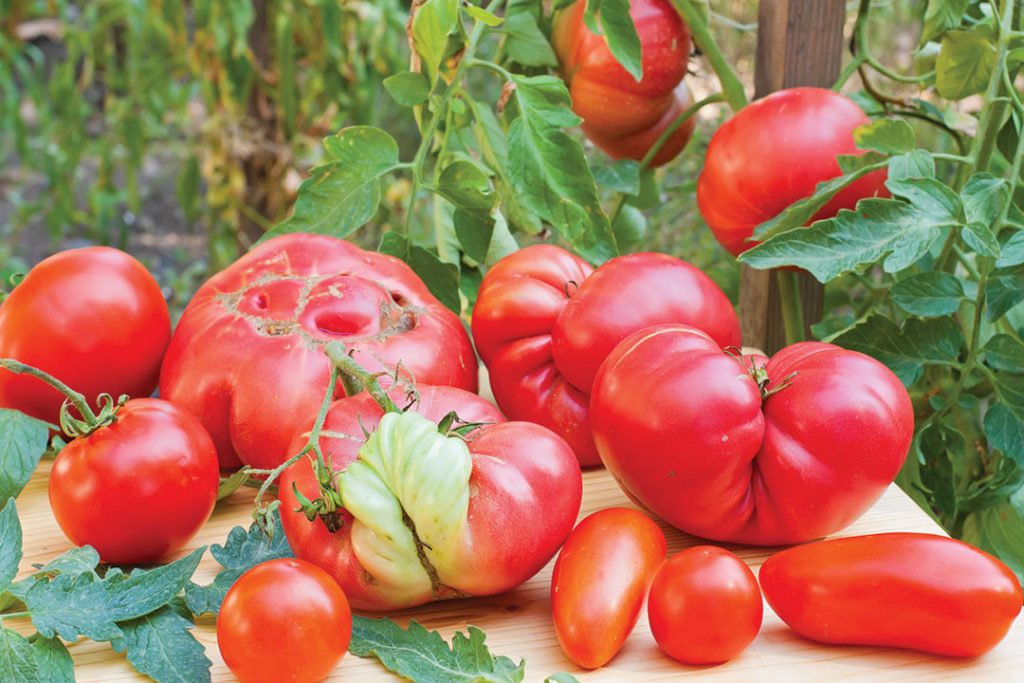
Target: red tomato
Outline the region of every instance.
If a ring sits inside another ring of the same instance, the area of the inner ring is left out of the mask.
[[[170,336],[170,318],[160,287],[142,264],[122,251],[104,246],[61,251],[36,265],[0,306],[0,357],[12,358],[51,374],[85,396],[95,408],[97,395],[147,397],[155,390],[161,361]],[[64,396],[41,380],[0,369],[0,407],[16,409],[56,425]]]
[[[1017,578],[1007,566],[990,555],[967,544],[944,536],[915,533],[889,533],[828,540],[796,547],[774,554],[761,567],[759,575],[765,597],[780,618],[800,635],[825,643],[873,645],[908,648],[949,656],[976,657],[992,649],[1001,641],[1020,612],[1024,596]]]
[[[317,499],[319,489],[309,459],[302,459],[285,471],[280,481],[281,518],[294,554],[323,568],[339,582],[354,607],[369,610],[392,610],[442,599],[500,593],[517,586],[538,572],[562,545],[578,515],[582,493],[582,478],[571,450],[559,436],[538,425],[522,422],[507,422],[493,405],[476,395],[457,388],[419,385],[415,413],[436,424],[453,410],[466,422],[487,423],[465,437],[472,465],[467,487],[468,507],[457,528],[444,538],[449,542],[446,551],[423,540],[421,526],[447,514],[458,498],[438,488],[433,479],[410,473],[416,466],[401,462],[417,444],[399,444],[392,453],[397,461],[381,468],[404,475],[388,484],[415,530],[412,534],[423,542],[424,554],[409,567],[401,567],[397,561],[380,567],[372,547],[374,524],[380,521],[379,507],[360,520],[345,508],[339,510],[339,526],[333,532],[321,518],[306,519],[293,487],[309,500]],[[335,471],[344,472],[355,462],[367,439],[364,430],[374,433],[385,413],[365,392],[333,403],[327,415],[320,445]],[[308,441],[309,421],[305,429],[299,430],[289,451],[296,452]],[[424,577],[418,565],[431,562],[432,581],[412,581]]]
[[[858,106],[846,97],[827,89],[802,87],[778,91],[754,102],[740,111],[717,130],[710,141],[697,188],[699,210],[718,241],[732,254],[738,255],[756,244],[747,241],[756,226],[774,217],[791,204],[812,194],[817,184],[841,175],[836,155],[863,154],[854,144],[853,130],[870,121]],[[810,222],[835,216],[840,209],[852,209],[860,198],[889,195],[884,186],[887,175],[884,168],[858,180],[840,192],[812,218]]]
[[[167,352],[160,379],[161,395],[196,414],[213,437],[224,469],[237,468],[241,463],[269,470],[291,456],[287,449],[295,428],[315,415],[327,388],[331,367],[321,347],[331,341],[343,341],[362,365],[374,371],[393,370],[398,363],[421,383],[458,386],[475,392],[477,385],[477,365],[471,343],[458,317],[439,302],[406,264],[391,256],[362,250],[343,240],[321,235],[291,234],[266,241],[207,282],[197,293],[183,314]],[[338,397],[345,395],[339,384]]]
[[[644,329],[620,343],[599,370],[590,402],[595,441],[604,463],[626,491],[666,521],[691,534],[715,540],[764,545],[787,544],[815,539],[845,527],[874,503],[898,473],[910,446],[914,428],[912,405],[904,387],[892,372],[873,358],[821,342],[798,343],[780,350],[755,376],[703,332],[680,324]]]
[[[761,627],[763,612],[762,596],[753,573],[741,559],[729,551],[713,546],[698,546],[680,552],[664,563],[654,577],[648,600],[648,614],[652,633],[660,648],[672,658],[688,664],[718,664],[737,657],[756,637]]]
[[[72,441],[58,454],[49,478],[49,498],[53,514],[64,533],[75,545],[92,545],[105,563],[150,563],[181,548],[209,518],[216,501],[219,473],[215,448],[208,434],[192,415],[164,400],[134,398],[117,410],[115,422]]]
[[[665,558],[666,542],[661,529],[647,516],[637,511],[623,508],[609,508],[587,516],[570,534],[554,566],[551,588],[552,611],[556,635],[564,652],[575,664],[588,669],[600,668],[615,656],[637,623],[645,595],[656,570]]]
[[[702,328],[723,346],[740,346],[740,329],[736,314],[722,290],[698,268],[665,254],[643,253],[616,257],[595,270],[582,260],[559,247],[541,244],[518,250],[499,261],[483,279],[473,312],[473,339],[488,370],[495,399],[509,418],[539,423],[561,435],[572,447],[583,466],[600,464],[591,433],[589,403],[595,373],[615,345],[637,330],[662,323],[682,323]]]
[[[352,616],[345,594],[328,574],[308,562],[291,558],[270,560],[247,571],[234,583],[225,596],[217,620],[217,643],[226,665],[242,683],[316,683],[326,678],[346,652],[351,638]]]
[[[592,33],[583,21],[585,2],[577,2],[557,16],[553,28],[552,41],[572,97],[574,110],[583,120],[582,129],[589,139],[614,158],[630,158],[640,161],[662,133],[690,104],[689,93],[682,81],[686,73],[691,44],[689,29],[668,0],[634,0],[630,4],[630,14],[639,36],[642,50],[643,78],[638,82],[620,65],[609,49],[604,37]],[[675,157],[686,145],[693,133],[695,121],[692,117],[672,135],[653,160],[652,167],[664,164]]]

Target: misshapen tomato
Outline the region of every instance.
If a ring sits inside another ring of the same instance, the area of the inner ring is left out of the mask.
[[[49,478],[49,498],[53,514],[62,530],[75,545],[92,545],[105,563],[151,563],[182,547],[210,517],[216,501],[219,482],[217,456],[212,440],[195,417],[165,400],[144,398],[130,400],[117,410],[114,422],[67,444],[58,455]]]
[[[345,594],[329,575],[310,563],[290,558],[267,561],[247,571],[234,583],[225,596],[217,620],[217,643],[225,663],[242,683],[317,683],[325,679],[345,653],[351,639],[352,615]]]
[[[647,591],[655,572],[665,557],[666,541],[658,525],[642,512],[624,508],[609,508],[588,516],[573,530],[562,549],[553,570],[551,588],[552,613],[556,635],[563,650],[574,663],[586,669],[600,668],[614,657],[636,625]]]
[[[766,599],[781,619],[803,637],[827,643],[873,645],[909,648],[948,656],[973,657],[989,651],[1001,641],[1020,612],[1023,598],[1019,580],[1005,564],[968,544],[943,536],[915,533],[890,533],[828,540],[795,547],[773,555],[761,567],[759,576]]]
[[[143,265],[123,251],[106,247],[91,247],[61,252],[37,264],[0,306],[0,357],[12,358],[49,373],[89,399],[95,409],[95,398],[104,392],[113,396],[147,397],[156,387],[160,366],[170,335],[170,318],[160,287]],[[56,425],[64,396],[41,380],[0,369],[0,407],[16,409]]]
[[[572,97],[574,110],[583,120],[582,129],[589,139],[614,158],[631,158],[639,161],[671,123],[690,106],[690,95],[682,81],[686,73],[691,44],[689,30],[668,0],[632,0],[629,10],[642,46],[643,77],[638,83],[618,62],[608,47],[604,37],[591,32],[584,22],[585,2],[579,1],[558,15],[553,26],[552,41]],[[696,119],[690,117],[668,140],[652,161],[652,166],[662,165],[675,157],[686,145],[693,133]]]
[[[812,194],[817,184],[841,175],[836,156],[864,153],[855,146],[853,130],[870,121],[861,109],[846,97],[827,89],[802,87],[778,91],[752,103],[740,111],[717,130],[710,141],[697,188],[698,207],[717,240],[736,256],[755,245],[747,241],[756,226],[774,217],[791,204]],[[883,168],[859,179],[841,191],[813,217],[812,221],[833,217],[842,209],[852,209],[860,198],[889,195],[884,186],[886,172]]]
[[[458,386],[475,392],[477,385],[477,368],[474,351],[458,317],[441,304],[406,264],[389,255],[367,252],[343,240],[319,235],[291,234],[266,241],[203,285],[185,310],[170,345],[161,373],[161,395],[196,414],[215,440],[223,469],[237,468],[242,463],[259,468],[274,468],[290,455],[287,449],[295,429],[316,413],[331,373],[321,347],[330,341],[343,341],[363,365],[374,371],[391,370],[399,363],[421,383]]]
[[[554,430],[571,445],[582,466],[599,465],[590,426],[589,404],[592,382],[599,366],[619,341],[637,330],[656,324],[677,322],[701,327],[722,346],[739,346],[741,337],[737,317],[726,295],[698,268],[665,254],[641,253],[613,258],[594,271],[585,261],[553,245],[536,245],[519,250],[499,261],[484,277],[474,309],[472,323],[474,342],[489,371],[491,387],[498,404],[510,418],[532,421]]]
[[[317,516],[310,521],[301,510],[296,490],[309,501],[318,498],[319,487],[309,459],[301,459],[284,472],[280,484],[281,516],[286,535],[296,555],[323,568],[339,582],[354,607],[371,610],[399,609],[441,599],[499,593],[515,587],[539,571],[555,553],[572,528],[581,504],[582,482],[578,466],[568,445],[550,430],[527,422],[507,422],[491,403],[459,388],[419,386],[415,412],[387,413],[366,393],[342,399],[330,406],[320,444],[337,476],[343,505],[329,521]],[[465,422],[486,423],[463,438],[440,434],[437,424],[453,410]],[[299,433],[291,447],[296,453],[309,437]]]
[[[803,542],[835,532],[855,520],[881,495],[901,468],[913,436],[913,409],[905,388],[891,371],[873,358],[825,343],[803,342],[782,349],[760,370],[753,373],[701,331],[686,326],[668,325],[641,330],[619,344],[600,368],[590,400],[595,440],[603,461],[625,491],[673,525],[689,533],[714,540],[765,545]]]
[[[660,648],[671,657],[687,664],[718,664],[737,657],[755,638],[760,630],[763,614],[762,596],[753,573],[741,559],[729,551],[713,546],[698,546],[678,553],[665,562],[654,577],[648,600],[648,612],[652,633]]]

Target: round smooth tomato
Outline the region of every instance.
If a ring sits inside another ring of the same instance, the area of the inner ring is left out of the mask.
[[[583,260],[555,245],[528,246],[503,258],[489,270],[480,287],[472,319],[473,337],[481,357],[488,368],[491,387],[498,405],[512,419],[532,421],[552,429],[569,443],[583,467],[601,464],[593,441],[589,403],[594,378],[600,365],[617,344],[633,332],[655,324],[682,323],[704,329],[721,347],[740,346],[740,330],[737,316],[728,298],[708,276],[691,264],[662,253],[637,253],[613,258],[595,270]]]
[[[644,329],[623,340],[606,359],[595,380],[590,405],[594,437],[603,462],[625,491],[666,521],[687,533],[713,540],[763,545],[804,542],[835,532],[855,520],[879,498],[898,473],[909,450],[914,429],[912,403],[902,383],[888,368],[869,356],[820,342],[802,342],[782,349],[763,364],[756,357],[744,359],[722,349],[707,333],[685,325],[664,325]]]
[[[90,247],[60,252],[35,265],[0,306],[0,357],[12,358],[46,372],[86,396],[95,409],[98,395],[146,397],[156,388],[161,361],[170,337],[170,316],[159,285],[143,265],[123,251],[106,247]],[[14,409],[56,425],[65,396],[37,378],[0,369],[0,407]]]
[[[775,92],[748,105],[721,126],[710,141],[697,187],[698,207],[714,236],[732,255],[738,255],[756,244],[748,241],[756,226],[774,217],[795,201],[812,195],[817,184],[842,175],[836,156],[864,154],[855,144],[853,130],[870,121],[863,111],[849,98],[828,89],[799,87]],[[812,217],[811,222],[835,216],[842,209],[852,209],[860,198],[889,195],[885,188],[886,170],[880,169],[857,180],[842,190]]]
[[[330,236],[293,233],[265,241],[202,286],[184,311],[167,351],[160,378],[160,395],[197,415],[216,443],[223,469],[237,469],[242,463],[260,469],[272,469],[289,458],[288,446],[296,427],[315,415],[329,383],[330,364],[322,349],[330,342],[343,341],[360,364],[374,371],[395,373],[397,366],[423,384],[456,386],[475,392],[477,388],[477,362],[471,343],[459,317],[439,302],[407,264],[392,256],[363,250],[348,242]],[[339,398],[346,394],[340,383],[335,394]]]
[[[766,600],[785,623],[805,638],[827,643],[871,645],[908,648],[949,656],[974,657],[989,651],[1003,639],[1021,610],[1024,595],[1015,573],[998,559],[961,541],[938,535],[915,533],[888,533],[827,540],[794,547],[775,554],[762,565],[759,575]]]
[[[352,614],[344,592],[326,572],[303,560],[287,558],[267,561],[247,571],[234,583],[225,596],[217,620],[217,643],[226,665],[242,683],[315,683],[327,677],[346,652],[351,638]]]
[[[582,477],[573,453],[563,439],[544,427],[526,422],[507,422],[494,405],[479,396],[457,388],[416,385],[416,403],[405,413],[387,412],[366,392],[338,400],[329,407],[319,442],[344,502],[328,519],[304,514],[301,496],[310,501],[321,497],[321,487],[309,458],[300,459],[283,472],[279,487],[282,525],[294,554],[328,571],[342,587],[354,607],[369,610],[395,610],[449,598],[498,594],[521,584],[547,564],[568,536],[578,515],[582,494]],[[439,425],[453,410],[463,422],[480,425],[462,436],[440,433]],[[297,453],[307,442],[312,421],[297,429],[291,450]],[[405,405],[406,398],[392,386],[394,404]]]
[[[49,479],[49,499],[53,514],[62,530],[75,545],[93,545],[104,562],[119,564],[151,563],[181,548],[209,518],[215,505],[219,481],[219,470],[213,441],[193,415],[162,399],[131,399],[116,411],[113,422],[67,444],[56,457]]]
[[[672,658],[688,664],[717,664],[736,658],[756,637],[762,624],[763,602],[755,577],[745,562],[729,551],[713,546],[698,546],[679,552],[663,564],[654,576],[648,599],[648,615],[653,636],[661,649]]]
[[[666,550],[665,537],[657,524],[641,512],[624,508],[610,508],[591,514],[580,522],[570,535],[560,553],[553,570],[551,588],[552,613],[556,635],[565,654],[577,665],[589,669],[601,667],[614,657],[636,625],[647,591],[655,572],[664,559]]]
[[[691,44],[689,29],[668,0],[632,0],[629,11],[641,43],[643,75],[639,82],[620,65],[608,47],[604,36],[593,34],[584,22],[585,2],[579,1],[557,15],[553,26],[552,41],[573,101],[573,110],[583,119],[582,130],[592,142],[614,158],[642,159],[657,139],[676,118],[690,106],[690,94],[682,81],[686,73]],[[673,133],[652,161],[651,167],[662,165],[672,159],[686,146],[694,131],[695,119],[691,117]]]

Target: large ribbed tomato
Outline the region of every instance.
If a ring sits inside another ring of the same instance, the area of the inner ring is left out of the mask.
[[[702,331],[687,326],[667,325],[644,329],[621,342],[603,364],[592,387],[591,410],[594,437],[603,462],[627,492],[671,524],[691,534],[715,540],[764,545],[786,544],[811,540],[839,530],[860,516],[886,489],[900,469],[911,443],[914,427],[911,400],[898,378],[884,365],[865,355],[820,342],[803,342],[781,349],[761,368],[751,369]]]
[[[819,88],[800,87],[778,91],[748,105],[719,128],[711,139],[697,187],[698,206],[702,215],[718,241],[735,256],[755,245],[747,241],[756,226],[774,217],[791,204],[812,194],[817,184],[842,174],[836,156],[863,153],[855,145],[853,131],[869,119],[853,101],[833,91]],[[874,196],[889,196],[885,188],[886,172],[882,169],[864,176],[841,191],[814,215],[812,221],[833,217],[840,209],[852,209],[860,198]]]
[[[128,254],[110,247],[90,247],[59,252],[36,265],[0,306],[0,357],[11,358],[49,373],[83,395],[95,406],[98,395],[147,397],[156,387],[161,361],[170,337],[170,318],[160,287],[144,266]],[[64,396],[41,380],[0,369],[0,407],[16,409],[56,425]]]
[[[554,23],[552,41],[572,97],[574,110],[583,120],[582,129],[589,139],[614,158],[629,158],[640,160],[664,131],[690,104],[690,95],[682,80],[686,73],[691,41],[688,28],[668,0],[633,0],[630,4],[630,14],[641,42],[643,75],[639,82],[620,65],[608,47],[604,37],[591,32],[584,22],[585,1],[580,0],[559,14]],[[664,164],[675,157],[686,145],[693,133],[695,119],[691,117],[670,137],[652,161],[652,167]]]
[[[490,384],[499,407],[512,419],[528,420],[548,427],[566,439],[584,466],[600,464],[591,433],[589,411],[591,386],[598,367],[619,341],[637,330],[654,324],[681,323],[704,328],[720,346],[739,346],[741,337],[737,317],[726,295],[698,268],[665,254],[639,253],[614,258],[595,270],[583,260],[553,245],[534,245],[510,254],[492,267],[483,280],[473,313],[472,328],[477,349],[489,370]]]
[[[423,384],[450,385],[476,391],[477,366],[471,343],[458,317],[441,304],[407,265],[392,256],[365,251],[343,240],[320,235],[291,234],[266,241],[203,285],[185,310],[168,349],[160,380],[161,395],[196,414],[216,442],[222,468],[234,468],[243,463],[259,468],[271,468],[284,461],[294,428],[312,419],[327,387],[331,367],[321,348],[330,341],[343,341],[362,365],[374,371],[393,370],[397,364]]]
[[[297,556],[319,566],[336,578],[355,609],[393,610],[442,599],[503,593],[539,572],[563,543],[578,515],[582,493],[582,477],[570,447],[552,431],[528,422],[505,422],[500,412],[483,398],[458,388],[418,386],[418,399],[410,412],[387,412],[366,393],[344,398],[330,406],[319,443],[335,474],[331,479],[343,505],[325,516],[308,517],[301,509],[302,497],[311,501],[322,495],[310,459],[304,457],[286,470],[280,481],[281,519],[288,541]],[[453,410],[464,421],[483,424],[464,437],[439,431],[439,424]],[[307,442],[308,436],[300,431],[291,446],[295,453]]]

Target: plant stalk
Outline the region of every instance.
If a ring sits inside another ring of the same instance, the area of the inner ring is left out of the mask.
[[[748,101],[741,81],[718,46],[704,17],[697,9],[692,0],[671,0],[672,4],[688,26],[695,42],[704,54],[719,79],[726,101],[734,112],[738,111],[747,105]]]

